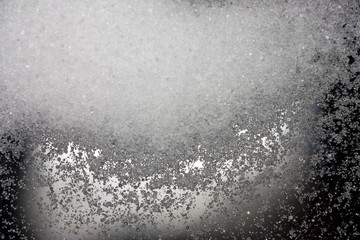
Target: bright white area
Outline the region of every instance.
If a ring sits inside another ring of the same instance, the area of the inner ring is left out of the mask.
[[[45,123],[61,128],[64,124],[86,126],[95,130],[108,131],[128,139],[139,134],[155,141],[165,141],[177,139],[195,131],[204,134],[211,130],[220,129],[228,124],[241,101],[260,91],[271,93],[291,84],[290,79],[298,64],[308,58],[307,54],[313,43],[313,38],[298,38],[306,28],[299,17],[297,27],[288,26],[276,11],[277,6],[261,9],[255,6],[248,8],[245,2],[242,6],[208,8],[174,1],[30,1],[1,1],[0,6],[0,70],[1,85],[10,96],[0,104],[10,111],[2,114],[7,117],[12,113],[16,119],[39,112],[46,118]],[[295,14],[302,9],[288,9],[290,15]],[[295,32],[289,35],[290,30]]]

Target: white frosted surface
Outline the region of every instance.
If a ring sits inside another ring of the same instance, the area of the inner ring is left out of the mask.
[[[9,104],[15,108],[12,112],[41,112],[52,125],[87,125],[91,128],[100,128],[130,137],[137,134],[156,139],[173,139],[194,131],[204,133],[212,129],[218,129],[229,123],[237,106],[256,93],[270,94],[295,84],[290,80],[296,69],[305,67],[313,48],[319,45],[326,48],[326,39],[318,42],[327,33],[305,34],[307,23],[318,20],[316,15],[308,14],[301,17],[306,8],[302,6],[287,9],[284,17],[276,5],[267,8],[242,6],[215,8],[192,7],[167,1],[78,2],[57,1],[47,2],[22,1],[14,3],[5,1],[2,5],[1,44],[1,79],[8,92],[14,95]],[[292,17],[296,22],[296,26],[290,21]]]
[[[25,178],[20,181],[22,212],[38,239],[155,239],[190,238],[227,235],[235,238],[271,236],[273,227],[280,231],[285,221],[290,224],[298,219],[297,213],[314,194],[310,191],[312,167],[323,160],[323,156],[314,154],[317,145],[334,135],[321,132],[323,126],[334,125],[327,117],[320,118],[320,103],[332,97],[328,92],[339,79],[350,79],[358,66],[356,61],[350,68],[345,29],[344,20],[352,8],[351,1],[342,3],[315,1],[242,1],[238,3],[211,1],[129,1],[40,1],[0,1],[0,110],[1,158],[8,146],[26,146],[22,164]],[[285,235],[297,240],[302,234],[292,230]],[[2,136],[20,137],[20,144]],[[306,228],[311,225],[298,220],[297,225]],[[357,85],[342,81],[355,91]],[[1,186],[10,185],[16,180],[10,179]],[[0,173],[9,173],[1,164]],[[21,152],[14,150],[14,157]]]

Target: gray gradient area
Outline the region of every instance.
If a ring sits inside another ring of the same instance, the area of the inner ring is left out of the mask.
[[[23,239],[201,239],[205,238],[224,239],[306,239],[304,234],[315,225],[303,210],[318,196],[313,188],[319,175],[318,168],[331,153],[324,142],[332,133],[328,123],[334,119],[345,119],[347,115],[326,115],[325,102],[332,96],[328,91],[342,79],[341,84],[350,91],[358,87],[355,81],[349,81],[360,68],[358,60],[354,58],[359,35],[358,4],[352,1],[95,1],[0,1],[0,134],[17,139],[13,141],[5,137],[0,146],[2,153],[12,150],[12,157],[21,156],[21,177],[9,178],[2,177],[2,194],[16,214],[4,223],[10,226],[2,236],[6,238],[12,234]],[[358,100],[345,96],[345,102],[358,106]],[[0,174],[7,176],[6,164],[2,162]],[[4,153],[4,162],[14,160]],[[0,215],[10,209],[2,209]]]

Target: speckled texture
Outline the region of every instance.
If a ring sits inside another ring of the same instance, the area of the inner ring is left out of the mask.
[[[359,157],[359,5],[354,1],[240,1],[0,1],[0,93],[1,213],[1,236],[5,239],[198,239],[206,238],[225,239],[354,239],[358,238]]]

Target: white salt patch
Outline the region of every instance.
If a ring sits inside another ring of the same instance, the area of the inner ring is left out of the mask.
[[[239,130],[237,134],[237,136],[241,136],[241,135],[246,133],[249,131],[246,129],[242,130]]]
[[[268,140],[268,137],[262,137],[261,139],[263,147],[267,149],[267,150],[271,152],[272,150],[270,147],[271,141]]]
[[[99,158],[101,155],[101,150],[99,149],[95,149],[97,150],[93,151],[93,156],[96,156],[94,157]]]

